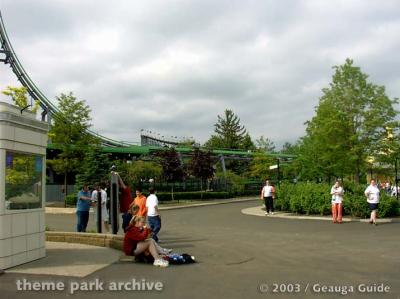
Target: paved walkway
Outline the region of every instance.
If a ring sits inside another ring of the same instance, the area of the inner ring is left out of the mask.
[[[65,276],[21,273],[7,273],[0,276],[0,299],[16,298],[39,299],[65,298],[69,296],[68,291],[51,292],[17,291],[16,280],[25,278],[31,281],[42,282],[60,280],[64,282],[74,281],[84,284],[98,278],[106,283],[132,281],[161,282],[164,286],[162,292],[148,291],[88,291],[82,290],[70,297],[86,299],[133,298],[184,298],[197,299],[229,298],[233,299],[276,298],[400,298],[400,256],[399,251],[400,237],[399,233],[400,223],[396,222],[382,224],[375,227],[368,224],[357,222],[347,222],[342,225],[334,225],[328,221],[311,221],[255,216],[241,213],[242,210],[255,207],[260,201],[255,201],[191,208],[167,210],[162,213],[162,228],[159,235],[162,246],[174,249],[174,251],[194,255],[198,262],[194,264],[161,268],[146,264],[123,262],[95,262],[105,266],[83,277],[71,277],[75,273],[65,272]],[[97,249],[87,250],[83,249],[78,251],[71,250],[73,258],[66,260],[67,251],[59,254],[53,265],[63,267],[80,260],[77,268],[93,263],[91,252]],[[76,216],[71,214],[57,215],[48,214],[45,221],[47,226],[74,230]],[[388,293],[381,293],[377,290],[365,294],[357,289],[361,285],[389,287]],[[339,292],[319,291],[322,287],[331,288],[336,285]],[[107,258],[109,251],[94,255]],[[354,291],[341,294],[352,287]],[[289,292],[296,286],[296,293]]]
[[[51,275],[75,277],[85,277],[118,261],[121,256],[121,251],[105,247],[100,247],[87,245],[58,242],[46,242],[46,257],[32,262],[11,268],[6,270],[6,273],[35,274],[36,275]]]
[[[331,216],[326,216],[306,215],[301,215],[290,213],[283,212],[279,211],[274,213],[273,215],[269,214],[270,215],[265,215],[265,208],[262,206],[252,207],[243,209],[241,213],[248,215],[265,217],[276,218],[281,218],[301,220],[315,220],[332,221]],[[343,217],[343,222],[369,222],[369,219],[363,219],[355,218]],[[391,218],[385,218],[383,219],[377,219],[377,223],[389,223],[395,220]]]
[[[208,206],[218,205],[222,204],[237,203],[251,201],[255,200],[254,196],[250,197],[246,197],[234,198],[218,200],[212,200],[205,202],[196,203],[195,200],[193,203],[179,204],[180,203],[174,204],[161,204],[159,210],[168,210],[188,208]],[[45,207],[45,214],[76,214],[76,208],[71,208],[51,207]],[[89,213],[94,213],[93,207],[91,208]]]

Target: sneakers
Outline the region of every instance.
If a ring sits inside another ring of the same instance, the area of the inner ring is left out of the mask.
[[[271,215],[274,215],[274,212],[271,212]]]
[[[154,266],[163,267],[168,267],[169,263],[169,262],[163,259],[156,259],[153,264]]]
[[[266,214],[264,215],[269,216],[269,213],[267,212],[264,213]]]

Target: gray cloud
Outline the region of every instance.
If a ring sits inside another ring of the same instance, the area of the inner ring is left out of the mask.
[[[54,99],[58,94],[72,90],[78,98],[85,99],[92,109],[93,129],[108,137],[120,140],[139,141],[140,128],[152,130],[166,136],[192,136],[203,143],[212,133],[216,119],[226,108],[233,109],[254,139],[264,134],[279,145],[286,141],[294,142],[304,134],[304,122],[312,117],[323,87],[329,84],[333,71],[331,67],[343,63],[348,56],[366,72],[374,83],[386,86],[389,97],[398,97],[400,92],[400,58],[397,54],[400,43],[398,35],[400,23],[397,13],[397,1],[351,1],[154,1],[118,1],[112,7],[108,1],[52,1],[4,0],[1,9],[9,36],[22,63],[33,80],[49,98]],[[0,86],[18,84],[7,66],[1,66]]]

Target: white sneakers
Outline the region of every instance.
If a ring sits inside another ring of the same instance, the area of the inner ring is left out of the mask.
[[[167,267],[169,266],[169,262],[167,260],[161,259],[156,259],[153,264],[154,266],[163,267]]]

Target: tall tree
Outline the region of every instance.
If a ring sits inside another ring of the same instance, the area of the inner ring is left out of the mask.
[[[84,165],[82,162],[92,146],[98,143],[98,140],[86,132],[90,127],[90,108],[83,100],[79,100],[71,93],[68,94],[61,94],[57,99],[60,113],[54,117],[54,122],[49,133],[49,136],[52,141],[54,147],[60,150],[61,152],[56,159],[50,160],[48,161],[57,173],[64,174],[64,179],[65,191],[66,189],[68,173],[80,173]]]
[[[185,175],[184,167],[178,152],[173,148],[166,149],[155,152],[155,156],[158,157],[158,161],[162,168],[163,172],[163,176],[166,181],[171,182],[182,181]],[[172,198],[173,200],[173,185],[172,183],[171,192]]]
[[[323,94],[316,109],[316,115],[307,124],[307,136],[304,140],[314,157],[310,157],[310,152],[303,151],[303,158],[310,159],[309,163],[317,164],[326,177],[337,176],[353,173],[355,181],[359,182],[361,172],[365,166],[367,156],[377,156],[383,149],[388,127],[397,132],[400,124],[395,120],[396,112],[393,105],[398,103],[397,99],[392,100],[386,95],[384,86],[379,86],[367,81],[368,76],[361,72],[360,68],[353,65],[353,60],[347,59],[344,65],[334,67],[335,72],[329,87],[322,90]]]
[[[210,139],[204,144],[208,147],[215,148],[240,149],[249,149],[254,146],[249,135],[244,126],[240,124],[240,119],[232,110],[226,109],[223,116],[217,115],[217,122],[214,126],[215,135],[212,135]]]
[[[17,87],[7,86],[5,90],[2,91],[3,94],[8,96],[11,97],[11,98],[15,105],[22,109],[30,106],[28,102],[28,95],[27,88],[23,86],[19,87]],[[32,112],[36,113],[39,108],[39,104],[36,100],[28,110]]]
[[[191,174],[200,179],[201,179],[201,190],[205,181],[213,176],[215,170],[213,166],[213,162],[210,151],[203,151],[198,148],[194,149],[188,168],[190,173]]]
[[[260,138],[256,140],[256,148],[260,150],[272,153],[275,151],[275,146],[274,142],[270,140],[270,139],[263,136],[260,137]]]
[[[112,163],[109,158],[108,154],[102,152],[102,148],[99,146],[92,146],[86,154],[82,162],[81,172],[76,176],[76,182],[79,186],[83,186],[84,184],[93,185],[97,183],[107,184],[110,179],[110,170]]]

